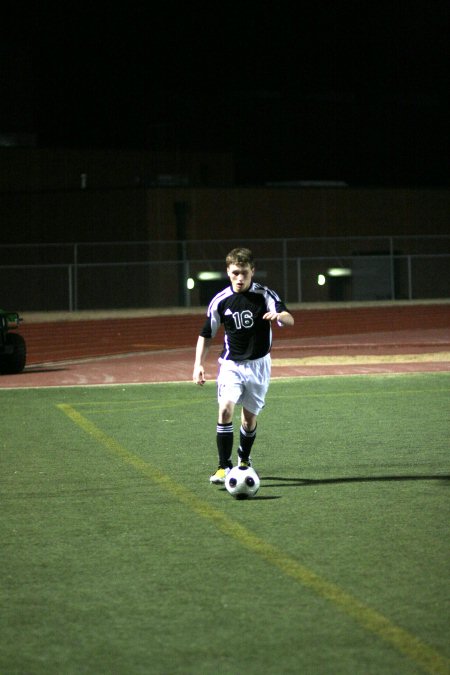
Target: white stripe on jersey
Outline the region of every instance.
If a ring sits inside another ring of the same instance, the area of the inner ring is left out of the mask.
[[[225,332],[224,343],[224,350],[223,355],[219,361],[220,361],[223,359],[227,360],[229,356],[230,352],[229,342],[228,340],[228,336]]]
[[[218,293],[211,301],[208,307],[207,315],[210,319],[212,336],[213,338],[215,336],[219,328],[221,321],[220,316],[217,309],[219,303],[224,299],[228,297],[233,294],[233,290],[231,286],[229,286]]]
[[[262,294],[265,298],[268,311],[276,312],[276,302],[281,300],[280,299],[276,292],[256,282],[254,282],[250,290],[255,293]]]

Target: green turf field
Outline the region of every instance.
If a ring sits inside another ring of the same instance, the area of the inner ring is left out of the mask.
[[[207,479],[216,466],[215,435],[216,413],[215,386],[180,384],[23,390],[0,390],[1,448],[1,600],[0,675],[269,674],[341,675],[450,673],[449,603],[450,374],[363,376],[272,381],[252,458],[263,483],[255,500],[237,501]]]

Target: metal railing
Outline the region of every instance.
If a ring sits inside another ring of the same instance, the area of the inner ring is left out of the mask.
[[[227,283],[224,260],[227,252],[242,243],[234,240],[204,240],[200,241],[166,241],[108,242],[57,244],[0,245],[0,282],[2,290],[0,306],[30,311],[66,311],[152,307],[189,307],[206,305],[213,294]],[[290,304],[305,302],[450,298],[450,236],[410,237],[366,237],[253,239],[245,242],[257,255],[257,278],[276,290]]]

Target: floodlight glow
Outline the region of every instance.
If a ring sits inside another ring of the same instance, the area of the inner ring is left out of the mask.
[[[192,290],[195,286],[195,282],[193,278],[188,278],[187,281],[187,288],[188,290]]]
[[[321,286],[325,285],[326,281],[326,279],[325,275],[321,274],[319,274],[317,280],[318,285]]]
[[[352,275],[352,270],[349,268],[334,267],[336,268],[329,268],[327,271],[327,275],[331,277],[347,277]]]
[[[209,271],[202,271],[197,274],[197,276],[198,280],[203,281],[219,280],[223,276],[221,272]]]

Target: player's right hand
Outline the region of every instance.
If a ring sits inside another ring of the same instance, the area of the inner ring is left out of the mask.
[[[193,382],[201,386],[206,382],[204,367],[202,366],[197,366],[199,367],[194,367],[193,376]]]

